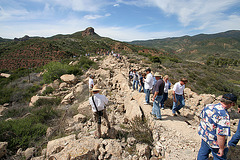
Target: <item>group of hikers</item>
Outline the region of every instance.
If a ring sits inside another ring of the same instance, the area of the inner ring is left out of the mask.
[[[223,95],[219,103],[215,104],[209,104],[205,106],[200,115],[201,119],[200,124],[198,128],[198,133],[202,139],[200,148],[198,153],[197,160],[207,160],[211,151],[214,160],[223,160],[227,159],[227,155],[228,149],[227,144],[227,137],[230,136],[230,118],[227,109],[231,108],[231,107],[236,105],[237,100],[237,96],[231,93]],[[152,92],[152,99],[151,99],[153,103],[152,110],[150,114],[153,115],[155,120],[162,120],[161,113],[161,109],[164,109],[164,103],[168,98],[168,91],[171,86],[168,75],[163,76],[157,71],[153,76],[150,68],[146,68],[145,73],[138,74],[134,68],[129,71],[129,79],[132,83],[132,89],[140,92],[144,91],[145,95],[144,105],[150,105],[150,95]],[[101,117],[105,118],[107,122],[107,126],[110,130],[111,127],[106,113],[106,109],[105,105],[109,102],[106,96],[99,93],[101,90],[98,85],[94,85],[93,80],[94,76],[92,74],[89,79],[89,89],[91,94],[89,98],[89,102],[91,106],[93,113],[94,120],[96,124],[97,131],[95,134],[96,139],[101,137]],[[172,109],[172,116],[180,115],[180,111],[185,105],[185,97],[184,92],[185,86],[188,81],[186,78],[182,78],[179,82],[175,83],[172,89],[173,102]],[[238,142],[240,138],[240,119],[237,131],[229,142],[228,145],[230,147],[234,147]],[[238,111],[240,114],[240,106],[238,106]]]

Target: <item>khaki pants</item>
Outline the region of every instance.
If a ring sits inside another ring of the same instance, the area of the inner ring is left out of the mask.
[[[99,116],[97,112],[94,112],[93,115],[94,121],[96,125],[97,133],[97,135],[100,139],[101,135],[101,123],[98,123],[99,119]],[[102,109],[103,115],[101,117],[105,118],[105,119],[107,123],[107,126],[110,130],[110,123],[108,119],[108,117],[106,113],[106,109],[104,109],[103,111]]]

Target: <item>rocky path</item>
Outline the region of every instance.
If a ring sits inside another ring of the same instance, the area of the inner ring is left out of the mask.
[[[179,159],[192,160],[196,159],[197,153],[200,146],[200,138],[197,132],[197,123],[190,123],[188,118],[181,116],[173,117],[170,107],[164,110],[161,110],[162,120],[153,120],[153,118],[150,114],[153,105],[144,105],[145,94],[137,91],[132,91],[130,86],[125,88],[126,95],[132,96],[134,100],[136,100],[139,106],[135,106],[141,108],[143,112],[145,117],[146,117],[150,120],[152,128],[153,128],[155,133],[156,143],[159,147],[163,146],[164,150],[164,154],[166,159]],[[120,69],[114,69],[114,71],[117,75],[121,74],[127,79],[121,79],[121,85],[125,85],[128,81],[127,76],[128,78],[128,69],[125,63]],[[105,66],[113,65],[111,57],[107,57],[102,64]]]
[[[151,114],[152,106],[152,102],[150,102],[151,105],[144,105],[145,94],[132,90],[131,83],[128,79],[128,75],[130,66],[140,71],[144,71],[147,68],[141,68],[140,64],[131,65],[125,56],[120,60],[110,56],[100,58],[98,70],[90,69],[82,78],[81,82],[70,87],[64,88],[72,96],[66,95],[65,98],[71,97],[71,101],[68,105],[70,108],[78,105],[78,114],[66,119],[66,126],[63,127],[68,136],[53,140],[48,142],[47,147],[41,157],[36,157],[31,160],[42,160],[54,158],[59,160],[64,159],[103,159],[120,160],[118,159],[128,160],[195,160],[200,146],[201,139],[197,133],[197,129],[199,122],[198,116],[205,105],[211,103],[218,103],[220,98],[209,94],[203,94],[199,95],[193,92],[188,88],[185,89],[186,98],[185,102],[186,106],[181,111],[181,115],[173,117],[171,112],[172,102],[172,91],[169,89],[169,98],[166,102],[165,109],[161,110],[162,120],[155,120]],[[108,115],[112,128],[108,130],[103,120],[102,131],[103,138],[99,139],[94,139],[95,125],[91,118],[92,111],[89,108],[87,83],[88,85],[88,75],[95,74],[95,80],[98,85],[102,87],[102,94],[106,95],[110,102],[106,105]],[[124,134],[124,130],[123,126],[125,125],[136,116],[141,117],[145,117],[152,131],[153,139],[153,146],[136,142],[136,138],[127,135],[119,138],[119,134]]]

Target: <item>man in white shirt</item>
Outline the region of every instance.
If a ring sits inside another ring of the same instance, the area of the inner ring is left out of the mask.
[[[96,124],[97,133],[96,131],[95,134],[96,138],[101,138],[101,117],[105,118],[105,121],[106,119],[108,129],[110,129],[110,123],[108,119],[108,117],[106,113],[106,109],[105,106],[108,102],[108,100],[106,96],[105,95],[101,95],[98,93],[102,90],[97,86],[99,85],[95,85],[92,90],[92,91],[94,95],[91,97],[89,97],[89,102],[91,106],[92,112],[93,110],[93,115],[94,121]]]
[[[174,87],[173,88],[173,105],[172,112],[173,116],[176,116],[176,111],[179,115],[180,114],[179,110],[183,107],[185,106],[185,97],[184,93],[185,85],[188,81],[186,78],[182,78],[179,82],[175,83]],[[179,106],[178,103],[178,102],[180,102]]]
[[[151,73],[151,69],[149,68],[145,70],[147,75],[146,74],[146,79],[144,79],[145,95],[146,93],[145,99],[145,103],[143,104],[149,104],[150,100],[150,92],[153,86],[153,75]]]

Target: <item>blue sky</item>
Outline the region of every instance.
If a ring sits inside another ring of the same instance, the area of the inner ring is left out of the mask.
[[[49,37],[58,34],[71,34],[78,31],[82,31],[88,27],[93,27],[96,33],[103,37],[108,37],[117,40],[124,41],[141,40],[156,39],[170,37],[178,37],[186,35],[196,35],[202,33],[209,34],[227,31],[228,30],[240,30],[240,0],[0,0],[0,37],[7,38],[23,37],[23,35]]]

